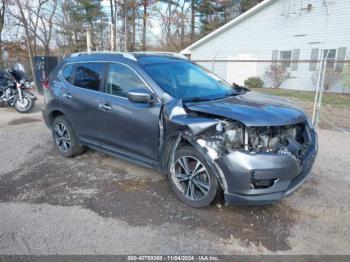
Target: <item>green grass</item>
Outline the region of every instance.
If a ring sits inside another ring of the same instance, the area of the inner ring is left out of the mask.
[[[284,97],[288,99],[297,100],[305,102],[309,102],[313,103],[314,101],[315,96],[315,92],[309,91],[301,91],[276,88],[255,88],[257,89],[252,89],[253,91]],[[328,93],[323,93],[322,103],[325,104],[331,105],[337,107],[350,107],[350,94]]]

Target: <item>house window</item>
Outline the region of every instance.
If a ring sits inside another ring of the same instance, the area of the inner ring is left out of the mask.
[[[317,62],[319,55],[319,49],[317,48],[313,48],[311,51],[311,56],[310,60],[311,60],[309,68],[310,71],[316,71],[318,62]]]
[[[292,56],[292,51],[280,51],[280,59],[279,59],[282,63],[283,67],[288,68],[290,68],[291,64]]]
[[[298,69],[299,60],[300,54],[300,49],[293,49],[292,57],[291,70],[293,71],[297,71]]]
[[[325,49],[323,53],[323,56],[325,60],[326,58],[326,62],[327,68],[332,69],[334,69],[335,63],[336,53],[336,49]]]
[[[342,72],[344,65],[344,61],[346,57],[346,53],[347,49],[346,47],[339,47],[337,51],[337,57],[335,67],[335,71],[340,72]]]

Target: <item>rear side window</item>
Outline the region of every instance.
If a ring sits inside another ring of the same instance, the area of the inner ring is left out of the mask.
[[[103,73],[104,64],[102,63],[83,63],[81,64],[76,64],[75,67],[76,67],[74,77],[74,84],[75,86],[91,90],[98,91],[100,86]]]
[[[69,83],[72,84],[73,80],[74,72],[74,66],[72,64],[68,64],[70,65],[65,66],[63,70],[62,71],[62,75],[65,80]]]
[[[106,92],[109,94],[126,97],[128,92],[133,89],[147,89],[147,87],[143,81],[141,80],[139,76],[126,66],[119,64],[110,64],[108,70],[107,88]]]

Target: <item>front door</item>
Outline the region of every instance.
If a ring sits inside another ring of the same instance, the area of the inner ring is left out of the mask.
[[[161,106],[160,102],[148,103],[134,103],[127,99],[127,92],[133,89],[144,89],[151,92],[147,85],[139,76],[135,71],[126,65],[118,63],[110,63],[108,66],[105,84],[105,93],[101,94],[100,106],[101,136],[102,142],[105,146],[133,154],[149,160],[158,161],[159,116]]]

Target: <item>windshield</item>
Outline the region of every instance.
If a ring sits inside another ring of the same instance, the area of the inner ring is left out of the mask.
[[[164,91],[174,97],[186,100],[196,100],[217,99],[235,94],[234,90],[230,85],[220,78],[199,66],[189,62],[172,62],[170,63],[162,63],[145,65],[144,68],[149,75],[157,82]]]

